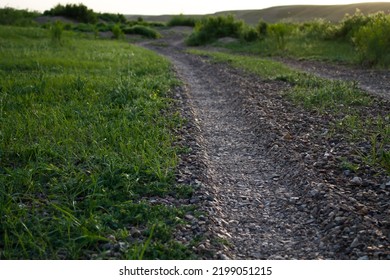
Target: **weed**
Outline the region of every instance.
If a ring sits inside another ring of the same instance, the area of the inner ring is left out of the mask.
[[[62,23],[58,21],[56,21],[51,27],[51,34],[52,42],[60,45],[62,42],[62,38],[63,30],[64,28]]]
[[[113,35],[115,39],[120,39],[123,35],[123,33],[120,26],[117,24],[113,26],[112,29]]]
[[[285,50],[286,46],[286,38],[290,31],[290,28],[288,24],[282,23],[277,23],[268,26],[268,30],[267,33],[269,33],[274,39],[276,43],[276,47],[280,50]]]

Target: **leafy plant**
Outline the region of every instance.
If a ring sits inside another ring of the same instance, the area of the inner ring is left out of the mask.
[[[390,16],[383,13],[378,13],[370,16],[370,21],[366,25],[362,26],[359,30],[354,33],[353,41],[359,53],[361,62],[367,65],[374,65],[379,64],[383,66],[390,64]]]
[[[124,28],[123,31],[126,34],[133,34],[140,35],[147,38],[156,39],[160,37],[161,35],[155,30],[149,27],[141,25],[135,25],[135,26]]]
[[[213,42],[219,38],[228,37],[240,38],[243,30],[244,22],[236,20],[232,14],[227,16],[207,17],[203,18],[196,23],[194,31],[187,40],[187,44],[195,46],[198,45],[202,45]]]
[[[173,27],[171,26],[184,26],[195,27],[197,20],[196,18],[183,15],[184,14],[180,14],[180,15],[173,16],[173,17],[168,21],[167,26]]]
[[[123,34],[121,27],[117,24],[113,26],[112,29],[113,35],[115,39],[117,39],[121,38],[121,37]]]
[[[267,37],[268,31],[268,25],[264,20],[260,19],[256,27],[257,32],[260,39],[265,39],[266,35]]]
[[[50,32],[51,32],[51,37],[53,42],[57,44],[61,44],[62,40],[63,31],[64,27],[62,23],[63,22],[57,21],[53,24],[52,24]]]
[[[286,38],[290,31],[290,28],[288,24],[282,23],[277,23],[268,26],[268,32],[270,35],[270,36],[274,38],[276,45],[277,49],[281,50],[285,50],[286,46]]]
[[[75,5],[77,4],[67,4],[64,6],[60,4],[57,4],[54,8],[45,11],[43,15],[54,16],[62,16],[79,21],[79,22],[88,23],[97,23],[98,19],[97,14],[91,9],[87,9],[89,8],[82,4]]]

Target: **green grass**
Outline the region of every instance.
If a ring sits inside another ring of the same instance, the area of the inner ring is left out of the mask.
[[[291,85],[291,89],[284,95],[294,106],[301,106],[309,110],[321,114],[333,115],[336,122],[329,125],[343,135],[348,141],[360,144],[366,144],[370,147],[368,152],[355,151],[358,155],[361,161],[361,166],[367,165],[381,168],[386,173],[390,175],[390,112],[377,112],[377,114],[369,117],[364,114],[364,108],[375,105],[375,100],[357,87],[356,83],[330,80],[320,78],[310,74],[304,73],[294,70],[279,62],[250,55],[240,55],[228,53],[198,50],[190,50],[190,53],[209,57],[215,62],[229,63],[232,66],[257,75],[266,80],[278,80],[287,82]],[[347,163],[343,163],[342,166],[347,166]]]
[[[219,62],[228,63],[235,67],[254,73],[262,77],[262,78],[270,80],[280,78],[278,77],[293,75],[291,74],[296,73],[291,69],[283,64],[270,59],[263,58],[245,55],[238,55],[221,52],[206,51],[202,50],[192,49],[189,52],[193,54],[206,56],[211,57],[214,62]]]
[[[173,144],[172,128],[180,125],[180,119],[171,110],[170,88],[178,82],[173,77],[169,62],[151,52],[122,42],[84,39],[72,37],[71,33],[64,32],[61,46],[52,41],[49,30],[0,26],[0,259],[35,259],[148,258],[161,259],[194,257],[186,247],[171,239],[174,228],[189,209],[164,205],[151,205],[148,201],[149,197],[168,195],[178,197],[191,195],[191,189],[174,185],[174,174],[177,162],[177,152]],[[140,235],[135,237],[131,234],[134,229],[140,229]]]
[[[295,35],[291,36],[287,36],[286,41],[285,49],[279,49],[275,47],[275,42],[271,37],[260,41],[250,42],[241,42],[239,41],[226,44],[216,43],[216,47],[223,47],[235,54],[250,54],[265,57],[281,56],[282,57],[290,57],[298,59],[313,60],[317,60],[355,64],[359,62],[359,58],[353,46],[346,42],[330,40],[322,40],[309,38],[302,36]]]

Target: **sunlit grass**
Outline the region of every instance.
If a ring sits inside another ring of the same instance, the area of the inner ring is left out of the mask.
[[[145,248],[142,258],[188,258],[191,254],[188,249],[172,241],[174,226],[184,214],[183,208],[150,205],[146,199],[151,196],[164,196],[175,192],[174,179],[177,157],[173,142],[172,128],[179,125],[179,119],[171,110],[170,88],[178,82],[173,77],[168,61],[151,52],[123,42],[81,39],[67,32],[61,45],[53,44],[48,31],[42,29],[6,27],[0,26],[0,259],[67,259],[100,258],[139,258],[137,248]],[[141,234],[135,238],[131,236],[132,228],[139,228]],[[148,240],[152,226],[154,230],[153,236]]]

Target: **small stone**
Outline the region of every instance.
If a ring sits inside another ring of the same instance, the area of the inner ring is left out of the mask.
[[[222,253],[218,255],[221,260],[230,260],[230,258],[226,255]]]
[[[353,240],[353,241],[350,246],[350,248],[354,248],[358,246],[359,245],[359,241],[357,237]]]
[[[369,258],[366,254],[365,256],[363,256],[357,259],[360,260],[369,260]]]
[[[189,220],[193,220],[194,218],[195,217],[189,214],[187,214],[186,216],[185,214],[185,219]]]
[[[133,238],[137,238],[142,236],[142,235],[141,231],[137,229],[133,229],[131,235]]]
[[[344,170],[343,172],[344,176],[349,177],[351,175],[351,171],[349,170]]]
[[[362,178],[358,177],[354,177],[351,181],[351,184],[356,186],[360,186],[363,185],[363,181]]]
[[[318,190],[314,189],[309,192],[310,197],[315,198],[319,196],[319,194],[320,194]]]
[[[204,215],[200,215],[199,218],[200,221],[206,221],[207,219]]]

